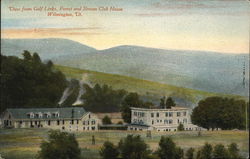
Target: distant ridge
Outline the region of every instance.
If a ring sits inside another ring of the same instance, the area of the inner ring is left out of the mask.
[[[242,78],[243,58],[248,59],[249,55],[247,54],[228,54],[215,52],[201,51],[172,50],[168,50],[127,45],[118,46],[103,50],[97,50],[95,49],[70,40],[62,39],[2,39],[2,53],[9,55],[19,55],[24,49],[38,52],[43,59],[52,59],[57,64],[83,69],[107,73],[116,74],[138,78],[183,87],[212,92],[249,96],[248,90],[249,86],[249,61],[245,59],[246,65],[246,87],[243,89],[242,82]]]
[[[27,50],[31,52],[37,52],[42,58],[43,59],[49,59],[67,55],[74,55],[96,51],[97,50],[93,48],[82,44],[81,43],[66,39],[54,38],[46,38],[44,39],[1,39],[1,53],[5,54],[6,55],[13,55],[18,56],[20,57],[23,51],[23,50]]]

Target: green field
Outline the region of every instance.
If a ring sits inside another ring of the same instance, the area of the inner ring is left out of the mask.
[[[144,80],[138,79],[131,77],[124,76],[104,73],[74,68],[63,66],[56,65],[56,69],[60,70],[61,71],[65,74],[67,78],[70,78],[81,79],[83,74],[88,74],[89,76],[89,81],[94,83],[105,84],[112,86],[115,89],[124,89],[130,92],[137,92],[147,100],[149,100],[154,102],[158,102],[161,97],[164,96],[170,96],[175,97],[186,100],[192,103],[196,103],[201,99],[205,98],[209,96],[222,96],[238,98],[242,98],[241,96],[237,96],[221,94],[202,91],[170,85]]]
[[[242,155],[246,156],[249,151],[248,150],[249,133],[244,131],[204,131],[201,136],[197,136],[197,132],[158,132],[152,132],[152,138],[146,138],[146,132],[119,131],[98,131],[94,132],[76,132],[75,134],[81,148],[82,152],[83,159],[100,159],[98,152],[104,141],[110,141],[116,144],[120,141],[119,140],[129,134],[139,134],[144,139],[147,144],[149,144],[151,149],[155,150],[157,149],[159,140],[162,135],[171,136],[176,144],[181,147],[185,150],[190,147],[197,148],[201,147],[205,142],[211,143],[212,145],[220,143],[227,145],[233,142],[237,143],[240,149]],[[39,152],[39,147],[42,140],[46,140],[48,129],[0,129],[0,154],[6,159],[30,159],[35,158],[38,150]],[[92,146],[91,141],[92,135],[94,135],[96,140],[96,144]]]

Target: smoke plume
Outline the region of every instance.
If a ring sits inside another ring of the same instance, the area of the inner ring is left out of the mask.
[[[88,82],[89,77],[88,74],[83,74],[81,81],[79,83],[79,87],[80,87],[78,96],[76,100],[72,105],[74,106],[78,105],[82,105],[84,103],[83,99],[81,99],[82,96],[86,91],[83,86],[83,84],[89,84],[87,85],[91,86],[90,82]]]

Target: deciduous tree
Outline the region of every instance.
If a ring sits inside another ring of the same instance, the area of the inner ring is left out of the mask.
[[[209,97],[201,101],[197,104],[199,105],[193,109],[193,112],[191,116],[192,123],[200,126],[205,128],[214,130],[215,128],[228,129],[233,129],[235,128],[239,129],[243,129],[245,124],[245,114],[246,102],[243,100],[236,100],[232,98],[213,97]]]
[[[44,141],[42,142],[40,147],[41,149],[38,153],[38,158],[41,159],[80,159],[80,155],[81,153],[77,140],[76,140],[74,135],[66,132],[61,132],[57,130],[53,130],[49,132],[49,137],[48,141]]]

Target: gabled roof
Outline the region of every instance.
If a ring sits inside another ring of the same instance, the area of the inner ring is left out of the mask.
[[[10,112],[13,117],[13,118],[18,119],[63,119],[61,118],[67,119],[72,118],[76,119],[80,119],[83,115],[87,113],[84,108],[80,107],[61,107],[57,108],[10,108],[6,110],[6,111]],[[34,118],[31,118],[27,115],[31,113],[37,114],[41,113],[40,114],[42,113],[42,117],[40,118],[35,116]],[[57,113],[60,115],[58,116],[53,116],[53,113]],[[49,113],[52,115],[49,117],[46,116],[48,115],[45,115]]]

